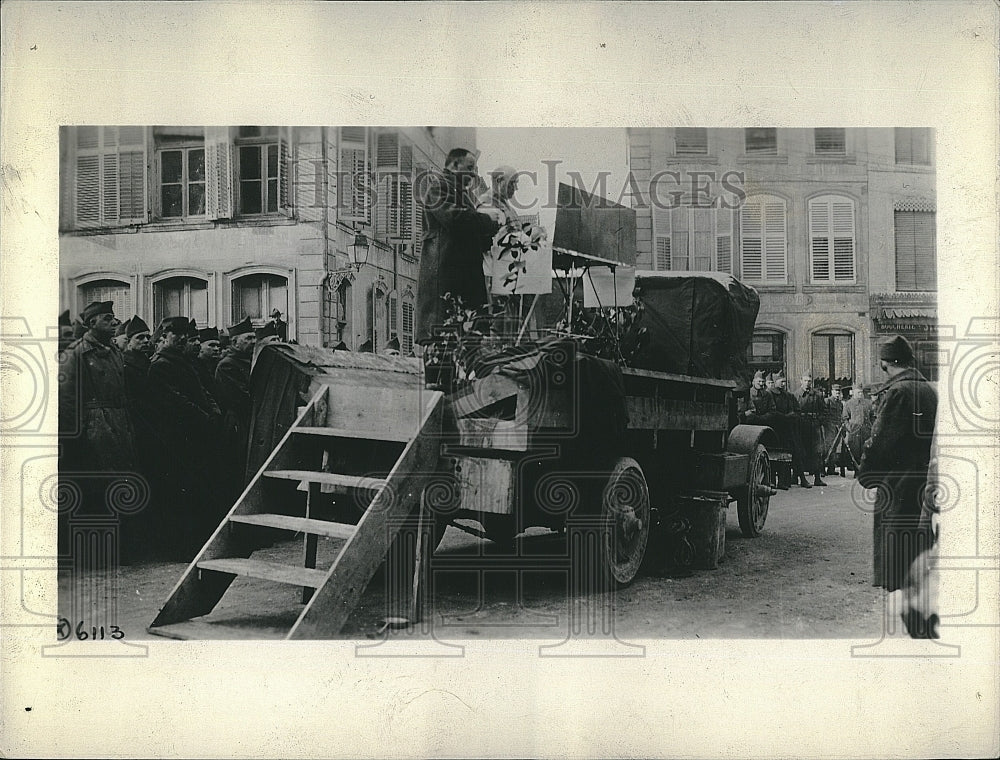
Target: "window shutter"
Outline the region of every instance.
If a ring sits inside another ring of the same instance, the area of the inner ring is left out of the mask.
[[[834,280],[840,282],[853,282],[855,278],[855,248],[854,205],[852,201],[846,200],[834,200],[832,205],[833,257],[833,272]]]
[[[291,177],[291,138],[292,128],[286,127],[280,130],[278,165],[278,190],[279,194],[278,203],[279,211],[288,216],[293,215],[293,197],[290,185]]]
[[[719,208],[714,211],[716,219],[715,242],[715,270],[722,272],[732,274],[732,236],[733,214],[731,210]]]
[[[399,152],[399,138],[398,133],[394,131],[378,133],[376,140],[376,171],[399,171],[400,167]]]
[[[691,271],[711,271],[715,260],[714,221],[715,208],[691,208],[691,213],[693,229],[693,240],[694,246],[691,257]]]
[[[367,133],[365,127],[341,127],[340,132],[341,141],[340,150],[340,170],[339,179],[347,182],[348,186],[344,191],[340,206],[344,220],[366,223],[370,222],[371,211],[369,198],[366,192],[368,178]]]
[[[416,198],[415,194],[411,185],[411,192],[414,196],[413,207],[413,254],[418,257],[422,254],[422,246],[424,231],[424,209],[422,205]],[[416,174],[415,181],[419,181],[422,174],[427,171],[426,166],[419,164],[415,166]]]
[[[763,204],[756,200],[749,200],[744,203],[741,213],[742,244],[741,277],[749,281],[760,281],[764,279],[763,258]]]
[[[414,318],[414,306],[412,300],[405,298],[402,303],[402,325],[401,354],[406,355],[412,352],[413,346]]]
[[[669,271],[671,267],[671,231],[670,210],[662,208],[655,203],[652,207],[654,230],[655,249],[654,254],[653,269],[659,271]]]
[[[399,148],[399,168],[401,173],[406,176],[411,176],[414,170],[413,159],[413,149],[411,144],[401,144]]]
[[[810,228],[812,271],[812,281],[830,281],[830,242],[829,205],[826,201],[817,199],[810,202]]]
[[[680,155],[688,155],[707,154],[708,151],[707,128],[675,128],[675,154]]]
[[[76,221],[81,226],[92,226],[100,223],[100,172],[99,168],[100,156],[96,155],[78,155],[76,167],[76,194],[75,198],[76,214]]]
[[[206,214],[209,219],[229,219],[233,217],[233,167],[232,163],[233,149],[230,139],[228,127],[205,127],[206,192]]]
[[[394,292],[388,299],[389,321],[390,338],[392,334],[398,333],[398,299]]]
[[[896,286],[897,291],[936,291],[935,224],[935,216],[932,212],[895,211],[895,220]]]
[[[818,154],[844,154],[846,151],[846,133],[844,128],[816,128],[814,131],[814,151]]]
[[[414,205],[411,181],[409,176],[401,176],[398,183],[399,193],[399,201],[398,212],[399,226],[398,235],[405,243],[409,243],[412,239],[413,235],[413,209]]]
[[[765,274],[767,281],[785,282],[786,276],[786,229],[785,206],[779,199],[764,203],[764,231],[765,235],[764,252]]]
[[[76,184],[75,192],[76,222],[81,228],[123,223],[141,223],[146,221],[146,162],[145,129],[141,127],[77,127]]]

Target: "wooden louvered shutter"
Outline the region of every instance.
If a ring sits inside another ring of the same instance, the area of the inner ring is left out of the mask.
[[[283,127],[279,131],[278,180],[278,210],[287,216],[293,215],[293,206],[294,200],[290,184],[292,176],[291,165],[292,157],[291,153],[292,137],[292,127]]]
[[[397,295],[393,291],[388,300],[388,313],[389,335],[390,339],[394,335],[398,333],[398,302]]]
[[[731,274],[733,270],[732,262],[733,210],[725,208],[714,209],[716,219],[715,242],[715,270]]]
[[[206,214],[209,219],[229,219],[233,217],[233,150],[228,127],[205,127],[206,192]]]
[[[838,282],[851,284],[855,279],[855,246],[854,205],[851,199],[826,196],[811,201],[809,208],[811,270],[812,281],[820,283]]]
[[[118,179],[118,219],[125,222],[141,223],[147,221],[146,200],[147,196],[146,169],[146,128],[138,126],[124,126],[117,129],[118,145],[117,175]]]
[[[831,267],[829,203],[818,199],[811,202],[809,207],[810,213],[809,218],[810,228],[812,281],[829,282],[831,275]]]
[[[896,291],[936,291],[935,222],[934,212],[914,211],[896,211],[894,216],[895,222]]]
[[[652,208],[654,231],[654,254],[653,269],[659,271],[667,271],[671,269],[671,236],[670,209],[661,208],[659,204],[653,203]]]
[[[147,220],[146,203],[147,190],[146,175],[146,133],[143,127],[88,126],[77,128],[76,159],[76,185],[75,200],[77,225],[87,227],[125,223],[142,223]]]
[[[761,201],[755,200],[749,200],[744,203],[741,212],[741,250],[742,254],[741,263],[741,278],[748,281],[764,281],[763,254],[763,205]]]
[[[787,276],[786,269],[787,248],[786,243],[786,226],[785,203],[779,199],[771,199],[764,203],[764,253],[765,279],[770,282],[784,282]]]
[[[424,231],[424,210],[423,206],[417,197],[417,193],[414,192],[414,201],[413,206],[414,212],[413,233],[413,252],[416,257],[421,256]],[[426,181],[425,174],[427,171],[427,166],[419,163],[414,166],[415,171],[414,184]]]
[[[82,126],[76,128],[76,177],[75,200],[75,218],[78,226],[98,226],[101,220],[100,145],[100,131],[98,127]]]
[[[410,354],[413,349],[414,315],[414,305],[411,299],[404,297],[402,304],[402,325],[401,352],[404,356]]]
[[[831,206],[833,241],[833,279],[837,282],[852,283],[855,279],[855,242],[854,209],[853,201],[846,199],[837,199],[832,201]]]
[[[366,191],[368,184],[367,132],[365,127],[340,127],[340,161],[339,180],[348,184],[341,194],[340,206],[343,220],[366,223],[370,221],[370,208],[369,197]]]
[[[693,247],[691,254],[691,271],[712,271],[715,257],[714,224],[714,208],[691,208],[692,239]]]

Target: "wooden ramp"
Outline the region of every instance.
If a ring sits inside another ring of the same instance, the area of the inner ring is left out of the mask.
[[[282,639],[332,638],[338,634],[387,554],[402,522],[417,512],[423,487],[438,467],[443,404],[441,392],[425,390],[410,377],[349,369],[316,378],[318,388],[231,510],[184,573],[148,629],[150,633],[174,639],[276,638],[274,629],[226,628],[206,619],[238,577],[292,586],[305,606]],[[255,559],[254,553],[281,535],[303,534],[303,558],[301,566]],[[320,537],[344,541],[328,569],[316,569],[317,542]],[[268,610],[242,610],[247,616],[267,614]]]

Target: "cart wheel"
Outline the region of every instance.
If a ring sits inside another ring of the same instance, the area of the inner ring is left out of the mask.
[[[739,523],[744,536],[750,538],[759,536],[766,521],[772,489],[772,481],[769,458],[765,447],[758,443],[748,465],[748,484],[737,496],[737,507]]]
[[[617,461],[603,490],[601,504],[601,514],[610,529],[603,537],[603,560],[607,570],[619,585],[626,585],[632,582],[639,570],[644,558],[650,529],[651,516],[649,490],[640,465],[633,458],[623,457]]]

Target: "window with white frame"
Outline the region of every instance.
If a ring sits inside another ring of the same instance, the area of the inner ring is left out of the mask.
[[[266,322],[271,311],[276,308],[286,315],[288,310],[288,277],[271,274],[249,274],[232,280],[232,315],[233,325],[248,317],[255,326],[261,326]]]
[[[135,126],[81,126],[75,128],[75,171],[74,204],[76,225],[81,228],[143,223],[147,221],[146,204],[146,128]]]
[[[895,152],[895,162],[898,164],[927,165],[931,164],[931,154],[932,130],[928,128],[895,128],[894,132]]]
[[[853,200],[847,197],[828,195],[809,200],[809,211],[811,280],[815,284],[852,284],[856,281],[855,264],[855,217]]]
[[[338,206],[341,218],[346,221],[371,223],[371,204],[368,190],[369,180],[368,131],[367,127],[341,127],[339,131],[340,141],[340,163],[338,175],[338,181],[343,184],[338,193]]]
[[[716,271],[732,273],[732,244],[733,210],[713,207],[701,208],[683,205],[670,209],[654,205],[654,236],[655,246],[653,268],[660,271]]]
[[[767,195],[749,196],[742,205],[740,214],[741,238],[741,259],[740,278],[748,282],[767,284],[784,284],[787,280],[787,241],[786,202],[779,197]]]
[[[675,128],[674,132],[675,140],[675,154],[679,156],[682,155],[706,155],[708,152],[708,133],[707,128]]]
[[[159,280],[153,284],[153,317],[156,324],[166,317],[181,316],[195,320],[199,327],[208,326],[208,285],[206,280],[185,276],[178,276]]]
[[[846,130],[843,128],[816,128],[814,131],[814,152],[818,155],[844,155],[846,152]]]
[[[748,155],[777,155],[777,128],[758,128],[746,128],[744,137],[745,141],[745,153]]]
[[[375,233],[405,244],[415,251],[414,231],[416,216],[416,205],[413,191],[414,173],[413,148],[398,131],[385,131],[377,134],[375,140],[375,166],[377,178],[377,193],[375,215]]]
[[[159,203],[159,215],[163,218],[184,218],[206,216],[206,176],[205,149],[203,144],[191,147],[162,148],[157,151],[158,170],[160,190]]]
[[[115,316],[124,322],[134,314],[133,309],[130,285],[126,282],[114,279],[102,279],[91,281],[79,286],[79,295],[80,311],[92,302],[112,301]]]
[[[256,215],[282,212],[286,208],[287,180],[287,141],[283,139],[280,127],[238,127],[237,134],[238,193],[238,210],[241,215]]]
[[[936,291],[936,220],[934,211],[896,210],[894,214],[894,221],[896,290],[902,292]]]
[[[404,296],[402,303],[402,330],[400,343],[401,345],[401,352],[404,356],[408,355],[413,351],[414,331],[414,305],[412,297],[408,296]]]

